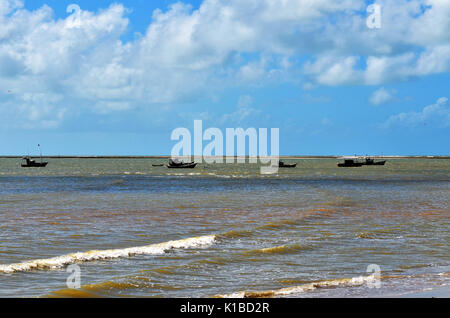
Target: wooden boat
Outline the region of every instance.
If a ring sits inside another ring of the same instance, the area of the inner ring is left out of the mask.
[[[168,165],[167,167],[170,169],[192,169],[196,167],[197,165],[197,163],[184,163],[180,165]]]
[[[355,161],[354,159],[346,159],[345,158],[344,163],[338,163],[338,167],[362,167],[363,165],[363,163]]]
[[[295,168],[297,165],[297,163],[293,164],[285,164],[284,162],[280,161],[279,164],[279,168]]]
[[[172,160],[171,161],[170,159],[169,164],[167,167],[170,169],[192,169],[196,167],[197,165],[198,164],[193,162],[189,163],[185,163]]]
[[[29,157],[26,157],[22,158],[23,162],[22,161],[21,167],[27,168],[32,167],[46,167],[48,163],[49,162],[42,162],[42,160],[41,158],[41,162],[37,162]]]
[[[40,144],[38,144],[38,146],[40,150],[40,162],[37,162],[29,156],[23,157],[22,160],[21,167],[26,168],[47,167],[48,162],[43,162],[42,157],[42,152],[40,146]]]

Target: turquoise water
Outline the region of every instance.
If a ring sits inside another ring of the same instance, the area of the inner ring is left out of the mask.
[[[199,165],[195,170],[172,170],[151,165],[165,161],[145,159],[51,159],[46,169],[22,169],[16,159],[0,159],[0,296],[36,297],[41,296],[74,297],[207,297],[222,296],[313,297],[394,296],[446,286],[450,280],[449,228],[450,160],[401,159],[390,160],[385,167],[336,168],[337,160],[285,160],[299,163],[296,169],[281,169],[277,175],[260,175],[260,165],[243,164]],[[81,289],[68,289],[66,267],[76,263],[81,269]],[[373,263],[381,269],[381,288],[372,288],[373,279],[366,269]]]

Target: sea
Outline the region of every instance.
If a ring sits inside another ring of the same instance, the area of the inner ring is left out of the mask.
[[[448,288],[450,281],[450,159],[390,159],[385,166],[366,166],[358,168],[338,168],[336,159],[288,159],[284,163],[298,163],[296,168],[282,169],[275,175],[261,175],[259,164],[200,164],[194,169],[169,169],[165,166],[153,168],[152,164],[167,164],[168,159],[50,159],[47,168],[21,168],[19,159],[0,159],[0,297],[174,297],[178,298],[247,297],[284,297],[288,298],[319,297],[401,297],[408,294]]]

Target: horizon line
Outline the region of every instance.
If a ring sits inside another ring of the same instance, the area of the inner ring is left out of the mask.
[[[46,155],[41,158],[56,159],[168,159],[173,158],[169,155]],[[386,158],[389,159],[413,158],[420,159],[450,159],[450,155],[355,155],[358,157]],[[350,155],[281,155],[277,158],[283,159],[287,159],[291,158],[296,159],[337,159],[345,157]],[[34,156],[16,155],[0,155],[0,159],[20,159],[26,157],[36,158],[41,156],[38,155]],[[250,159],[259,158],[261,157],[239,156],[209,156],[205,158],[232,158],[236,159],[241,158]],[[199,157],[197,156],[181,156],[177,158],[189,158],[194,159]],[[273,158],[270,156],[265,156],[261,158]]]

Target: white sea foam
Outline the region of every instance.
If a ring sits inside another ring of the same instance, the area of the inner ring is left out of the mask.
[[[319,282],[312,283],[286,288],[276,290],[258,291],[246,291],[236,292],[231,294],[221,295],[216,296],[222,298],[251,298],[274,297],[280,297],[298,294],[310,291],[321,288],[329,288],[346,286],[347,287],[354,287],[363,285],[367,283],[374,282],[377,278],[373,275],[368,276],[363,276],[351,278],[347,278],[323,281]]]
[[[171,249],[181,249],[201,247],[206,247],[212,245],[217,237],[213,235],[208,236],[196,237],[175,241],[172,241],[140,247],[135,247],[123,249],[101,250],[96,250],[85,252],[80,252],[62,256],[46,259],[40,259],[14,264],[0,265],[0,273],[9,273],[22,272],[34,270],[50,270],[57,269],[70,264],[81,262],[85,262],[121,258],[130,257],[134,255],[153,255],[162,254]]]

